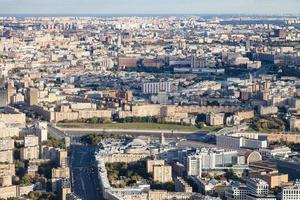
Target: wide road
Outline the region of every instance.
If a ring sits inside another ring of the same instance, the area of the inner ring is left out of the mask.
[[[166,136],[185,136],[197,133],[207,133],[204,131],[186,131],[166,130],[150,130],[130,129],[105,129],[101,128],[97,129],[79,128],[65,128],[55,127],[58,129],[62,132],[69,136],[80,136],[93,133],[103,134],[107,133],[108,134],[112,133],[114,134],[118,134],[139,135],[159,136],[162,132]]]
[[[50,124],[48,124],[48,133],[53,137],[60,140],[64,138],[65,138],[65,133],[61,130],[55,127],[54,127]]]
[[[71,165],[71,177],[72,191],[78,196],[84,200],[102,200],[100,188],[97,174],[97,170],[94,164],[95,162],[94,154],[95,150],[95,147],[80,145],[72,145],[70,149],[71,153],[70,159]]]

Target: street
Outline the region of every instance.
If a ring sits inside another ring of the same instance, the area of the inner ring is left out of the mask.
[[[65,136],[64,132],[54,127],[50,124],[48,122],[48,133],[55,138],[60,140],[65,138]]]
[[[75,194],[84,200],[99,200],[103,199],[101,196],[100,188],[97,174],[97,170],[94,166],[95,159],[94,158],[95,147],[79,145],[72,145],[70,150],[71,152],[70,158],[71,162],[71,169],[72,189]]]
[[[150,130],[130,129],[98,129],[78,128],[62,128],[56,127],[55,126],[56,130],[60,130],[60,132],[64,133],[68,136],[81,136],[93,133],[100,134],[105,134],[103,133],[110,134],[121,134],[121,135],[125,134],[137,136],[141,135],[144,136],[160,136],[163,132],[166,136],[171,137],[175,136],[177,137],[181,137],[179,136],[185,137],[185,136],[197,133],[197,131],[187,131],[167,130]],[[205,131],[199,131],[199,133],[205,133]]]

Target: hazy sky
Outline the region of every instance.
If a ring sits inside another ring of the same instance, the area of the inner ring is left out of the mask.
[[[226,14],[230,13],[234,14],[300,14],[300,0],[0,0],[0,14]]]

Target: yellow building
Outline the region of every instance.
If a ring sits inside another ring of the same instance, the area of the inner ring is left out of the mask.
[[[260,172],[250,172],[250,177],[257,178],[259,178],[266,181],[271,189],[272,188],[273,188],[281,186],[284,184],[288,183],[288,174],[281,174],[276,170],[269,172],[264,171]]]
[[[53,168],[52,171],[52,178],[69,178],[70,176],[70,171],[69,167],[63,167],[65,168],[60,167],[58,168]]]

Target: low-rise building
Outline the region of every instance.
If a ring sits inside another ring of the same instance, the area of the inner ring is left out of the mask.
[[[263,139],[260,139],[258,134],[256,133],[248,133],[244,132],[246,133],[234,133],[230,134],[218,135],[216,139],[217,146],[225,148],[238,149],[243,148],[252,149],[256,149],[267,148],[268,143],[267,140]]]
[[[260,106],[258,110],[259,111],[259,115],[266,115],[277,114],[278,112],[278,107],[272,106]]]
[[[272,147],[260,149],[259,151],[264,159],[268,159],[276,157],[285,157],[292,153],[291,148],[290,148],[286,146],[272,146]]]

